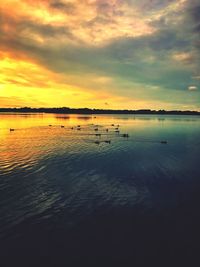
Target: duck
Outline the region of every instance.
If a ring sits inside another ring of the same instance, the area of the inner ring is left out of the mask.
[[[100,141],[95,141],[94,143],[99,145],[100,143]]]
[[[129,138],[129,134],[122,134],[122,137],[127,138]]]

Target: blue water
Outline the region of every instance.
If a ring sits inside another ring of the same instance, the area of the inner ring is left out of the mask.
[[[22,114],[1,114],[0,119],[0,241],[1,249],[0,266],[139,266],[182,266],[186,264],[193,266],[192,261],[196,262],[199,248],[200,206],[200,138],[200,117],[195,116],[115,115],[94,115]],[[114,132],[118,124],[120,133]],[[123,138],[124,133],[129,134],[129,138]],[[77,131],[77,125],[82,129]],[[168,141],[162,145],[161,141]],[[10,132],[10,128],[16,129]],[[93,130],[98,127],[98,131]]]

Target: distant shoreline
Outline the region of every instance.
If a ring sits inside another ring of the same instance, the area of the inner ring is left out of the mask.
[[[143,114],[168,115],[200,115],[200,112],[196,111],[192,111],[186,110],[185,111],[175,110],[168,111],[164,110],[152,110],[148,109],[130,110],[119,110],[103,109],[99,109],[79,108],[69,108],[65,107],[59,108],[34,108],[24,107],[22,108],[0,108],[0,113],[6,112],[23,113],[47,113],[68,114],[85,114],[89,115],[106,114],[128,114],[132,115],[141,114],[145,115]]]

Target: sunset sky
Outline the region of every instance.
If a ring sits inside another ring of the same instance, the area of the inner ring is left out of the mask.
[[[139,109],[143,108],[160,109],[200,110],[200,0],[60,0],[2,0],[0,4],[0,107],[21,107],[25,106],[38,107],[78,107],[120,109]]]

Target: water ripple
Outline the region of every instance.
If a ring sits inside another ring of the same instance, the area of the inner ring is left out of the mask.
[[[200,175],[198,166],[199,146],[195,141],[200,133],[200,125],[195,120],[193,131],[188,128],[188,122],[167,120],[161,124],[159,120],[149,120],[147,125],[146,120],[131,118],[125,119],[118,117],[104,117],[98,119],[100,137],[95,135],[94,124],[85,124],[82,118],[71,117],[63,121],[65,128],[59,125],[60,118],[42,117],[36,123],[32,117],[33,123],[25,127],[18,128],[17,119],[23,125],[25,118],[17,118],[15,124],[9,126],[17,129],[10,134],[4,126],[0,136],[0,235],[5,236],[30,220],[32,224],[39,224],[46,220],[64,227],[75,224],[99,210],[110,211],[121,208],[127,208],[131,210],[138,205],[142,205],[143,209],[163,209],[179,201],[179,192],[187,189],[189,183],[194,185]],[[113,131],[112,124],[119,124],[121,133],[128,133],[131,137],[127,140]],[[154,141],[167,139],[169,144],[165,146]],[[81,130],[77,130],[77,124],[81,124]],[[142,140],[152,140],[152,142],[143,142]],[[110,139],[111,143],[105,143],[105,141]],[[193,179],[189,176],[193,172]],[[104,131],[109,127],[109,132]],[[52,122],[53,126],[47,126]],[[7,123],[9,125],[9,117]]]

